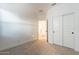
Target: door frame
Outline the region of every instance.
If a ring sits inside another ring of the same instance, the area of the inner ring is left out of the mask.
[[[48,18],[46,21],[47,25],[46,23],[47,27],[46,25],[47,29],[46,31],[47,37],[47,44],[48,42]]]

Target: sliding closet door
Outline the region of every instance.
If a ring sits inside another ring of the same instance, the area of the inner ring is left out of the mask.
[[[74,22],[75,24],[74,19],[74,13],[70,13],[70,14],[63,15],[63,46],[69,47],[70,48],[74,48],[74,40],[75,42],[74,35]]]
[[[62,45],[62,16],[56,16],[54,17],[53,18],[53,31],[54,37],[53,35],[54,39],[54,44]]]

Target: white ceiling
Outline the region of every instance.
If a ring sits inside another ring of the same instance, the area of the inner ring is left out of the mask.
[[[11,12],[18,14],[19,16],[33,18],[38,18],[36,17],[41,16],[41,14],[45,15],[50,5],[49,3],[0,3],[1,8],[2,8]]]

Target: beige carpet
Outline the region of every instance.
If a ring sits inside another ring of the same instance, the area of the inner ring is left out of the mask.
[[[35,40],[37,41],[32,41],[19,46],[9,49],[5,50],[0,52],[0,55],[74,55],[79,54],[79,52],[77,52],[72,49],[60,46],[53,44],[55,45],[49,44],[45,41],[41,40]]]

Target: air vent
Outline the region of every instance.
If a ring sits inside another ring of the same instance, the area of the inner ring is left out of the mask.
[[[51,3],[51,6],[55,6],[56,4],[57,3],[53,3],[52,5]]]

